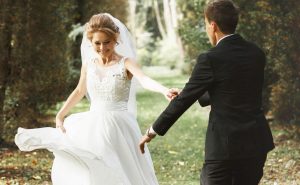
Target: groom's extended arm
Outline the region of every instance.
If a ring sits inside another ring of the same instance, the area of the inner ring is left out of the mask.
[[[173,99],[165,110],[161,114],[155,122],[152,127],[155,132],[159,135],[164,135],[168,130],[185,111],[197,100],[207,91],[213,80],[213,74],[211,64],[208,58],[206,53],[200,55],[197,60],[197,62],[194,68],[190,78],[188,82],[185,86],[182,91],[177,97]]]
[[[168,106],[161,114],[150,129],[148,129],[146,134],[144,135],[139,144],[140,149],[143,154],[144,152],[144,144],[150,142],[152,138],[154,138],[156,134],[160,135],[164,135],[168,130],[185,111],[198,99],[208,90],[213,81],[213,74],[211,64],[208,59],[207,54],[202,54],[197,58],[197,63],[194,68],[190,78],[181,92],[177,97],[172,100]]]

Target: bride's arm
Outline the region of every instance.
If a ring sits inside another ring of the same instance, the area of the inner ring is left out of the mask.
[[[168,88],[162,85],[156,81],[145,75],[138,65],[130,59],[126,59],[125,62],[125,66],[128,71],[139,81],[143,88],[147,89],[151,91],[158,92],[164,95],[168,99],[170,99],[170,92]]]
[[[56,116],[56,127],[57,127],[61,128],[64,133],[65,131],[65,129],[63,127],[63,122],[64,118],[75,105],[83,98],[86,93],[86,66],[84,63],[81,68],[81,72],[79,81],[77,86],[74,90],[69,96],[66,101],[58,112]]]

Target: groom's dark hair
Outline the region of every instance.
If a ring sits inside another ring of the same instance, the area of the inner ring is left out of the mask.
[[[218,26],[221,32],[225,34],[229,34],[234,33],[238,22],[239,16],[239,8],[230,0],[213,0],[209,1],[204,10],[204,14],[208,21],[208,22],[215,21]]]

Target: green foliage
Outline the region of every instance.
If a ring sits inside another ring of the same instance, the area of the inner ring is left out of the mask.
[[[141,32],[137,40],[137,53],[139,62],[142,66],[161,65],[165,65],[170,66],[175,62],[171,60],[171,64],[169,64],[170,60],[166,61],[161,59],[167,55],[161,50],[165,47],[162,39],[162,35],[160,35],[153,7],[153,1],[151,0],[144,1],[138,0],[136,10],[137,14],[136,19],[136,23],[138,24],[137,31]],[[162,2],[158,2],[160,6]],[[168,44],[166,43],[166,44],[168,48]]]
[[[183,69],[183,73],[190,73],[196,61],[197,56],[201,53],[209,48],[210,44],[205,31],[205,26],[203,12],[203,8],[205,4],[204,0],[181,0],[177,2],[182,13],[182,17],[179,23],[179,34],[184,43],[185,55],[185,65]]]
[[[12,140],[18,126],[31,127],[35,126],[37,116],[56,102],[62,100],[63,96],[67,93],[66,85],[66,80],[68,75],[67,64],[65,61],[66,40],[67,30],[69,29],[73,20],[71,15],[68,15],[68,12],[72,12],[73,7],[72,2],[68,1],[59,4],[54,2],[46,3],[35,1],[18,1],[12,5],[13,12],[11,16],[11,22],[10,27],[11,33],[11,59],[9,62],[9,76],[6,77],[8,81],[6,85],[4,105],[2,107],[4,115],[2,125],[6,134],[1,136],[8,140]]]
[[[278,58],[274,56],[278,52],[274,42],[278,30],[274,29],[275,23],[276,18],[271,6],[268,2],[264,0],[260,1],[256,1],[255,3],[250,3],[247,1],[241,0],[236,2],[240,6],[241,14],[237,32],[241,33],[246,39],[255,43],[264,50],[267,55],[267,64],[265,70],[265,79],[263,95],[264,110],[267,112],[270,108],[270,99],[271,87],[274,82],[278,79],[278,76],[274,70],[274,63],[278,62]]]
[[[277,121],[281,123],[293,123],[300,124],[300,106],[299,108],[300,100],[300,56],[299,52],[300,48],[300,26],[295,22],[299,22],[299,16],[300,6],[298,2],[292,1],[287,2],[275,1],[274,4],[276,8],[276,15],[280,16],[281,20],[277,18],[276,22],[277,28],[276,40],[275,38],[276,50],[277,51],[272,57],[279,59],[274,65],[274,71],[278,74],[279,78],[272,87],[271,96],[272,113]]]
[[[179,56],[178,48],[172,44],[169,40],[163,40],[157,39],[156,42],[153,38],[149,37],[147,40],[146,47],[142,47],[138,49],[139,63],[146,66],[154,65],[159,66],[166,66],[170,68],[170,69],[174,69],[178,60]]]
[[[137,45],[138,50],[139,62],[143,65],[149,66],[151,65],[166,66],[172,69],[180,66],[181,54],[180,49],[180,45],[172,29],[167,29],[173,26],[171,26],[166,24],[166,22],[171,20],[164,20],[171,17],[171,15],[166,17],[167,13],[165,10],[168,5],[163,5],[163,1],[149,0],[144,1],[140,0],[137,0],[136,14],[136,25]]]
[[[126,0],[90,0],[88,1],[78,0],[78,13],[80,14],[80,18],[79,22],[84,23],[85,23],[89,20],[92,15],[100,13],[104,13],[106,12],[111,14],[123,22],[126,22],[128,13],[127,11],[128,1]]]
[[[238,30],[248,39],[256,43],[265,50],[267,57],[267,63],[265,72],[264,101],[265,110],[276,119],[277,122],[284,123],[299,123],[300,117],[300,110],[298,105],[300,104],[300,97],[299,93],[300,83],[299,47],[300,27],[294,23],[299,21],[298,15],[297,15],[300,9],[300,5],[295,1],[260,0],[256,0],[255,3],[244,0],[238,0],[237,3],[241,8],[241,18]]]

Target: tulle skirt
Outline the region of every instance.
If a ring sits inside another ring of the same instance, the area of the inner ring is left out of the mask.
[[[126,111],[89,111],[71,115],[65,119],[64,124],[67,133],[62,133],[59,129],[50,127],[30,129],[19,128],[15,138],[15,142],[21,151],[31,151],[37,149],[47,149],[54,153],[55,158],[53,162],[51,178],[54,185],[158,185],[149,151],[146,147],[145,155],[140,153],[138,145],[139,141],[142,136],[136,120],[134,116]]]

